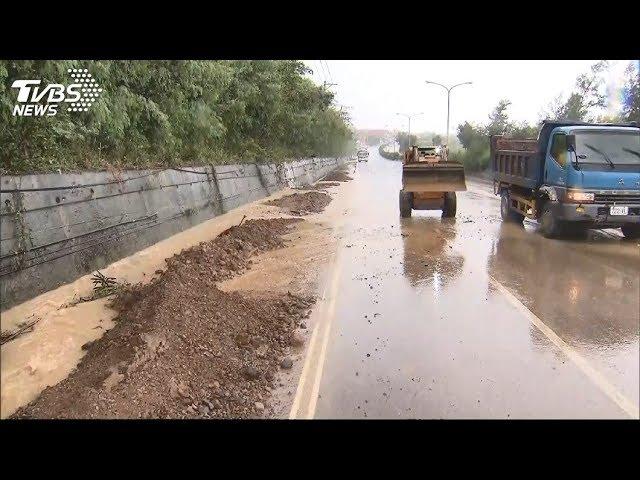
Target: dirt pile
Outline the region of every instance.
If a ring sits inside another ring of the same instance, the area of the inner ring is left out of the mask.
[[[265,202],[266,205],[277,206],[285,210],[294,215],[306,215],[310,213],[317,213],[322,212],[327,205],[331,202],[331,197],[325,193],[311,191],[303,194],[296,193]]]
[[[298,219],[275,219],[271,220],[251,220],[228,230],[212,241],[202,243],[166,260],[168,268],[149,284],[129,287],[115,298],[113,306],[119,313],[116,325],[97,341],[83,346],[87,353],[75,371],[64,381],[43,391],[38,398],[15,413],[14,418],[243,418],[262,416],[269,413],[269,392],[274,389],[277,371],[288,366],[286,358],[299,343],[301,334],[297,328],[308,313],[315,299],[287,294],[254,294],[220,291],[215,283],[250,268],[252,255],[257,252],[284,247],[283,236]]]
[[[338,170],[331,173],[322,179],[325,181],[342,182],[350,181],[353,178],[349,176],[346,172],[341,170]]]
[[[317,191],[321,191],[331,187],[339,186],[341,184],[334,182],[319,182],[314,185],[306,186],[297,188],[297,190],[310,191],[310,190]]]

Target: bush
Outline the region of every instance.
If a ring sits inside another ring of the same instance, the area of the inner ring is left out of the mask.
[[[352,130],[346,119],[332,107],[333,94],[304,76],[308,71],[301,61],[11,61],[0,60],[0,156],[2,173],[23,173],[88,169],[160,167],[250,161],[274,161],[303,156],[339,156],[353,146]],[[87,68],[103,89],[103,94],[87,112],[73,113],[60,109],[57,115],[50,117],[21,117],[11,115],[16,101],[16,90],[10,87],[15,79],[42,79],[44,83],[69,83],[68,68]]]
[[[463,149],[452,151],[450,152],[449,156],[451,160],[460,162],[464,165],[466,170],[471,171],[482,171],[488,168],[490,152],[488,142],[487,145],[479,145],[472,149]]]
[[[389,151],[385,149],[385,147],[389,146],[384,144],[379,146],[378,151],[380,155],[381,156],[386,159],[391,160],[401,160],[402,158],[401,154],[399,152]]]

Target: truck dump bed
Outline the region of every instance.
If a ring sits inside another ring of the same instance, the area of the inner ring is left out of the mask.
[[[497,135],[490,138],[490,162],[493,173],[494,180],[527,188],[536,188],[539,184],[543,168],[542,157],[538,151],[538,139],[515,139]]]

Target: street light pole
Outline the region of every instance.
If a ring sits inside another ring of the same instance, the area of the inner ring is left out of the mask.
[[[473,82],[465,82],[461,83],[448,87],[436,82],[426,81],[424,83],[437,85],[443,87],[447,92],[447,118],[446,145],[448,148],[449,138],[449,130],[450,108],[450,95],[451,91],[456,87],[463,85],[471,85]]]
[[[411,118],[417,116],[421,115],[424,113],[422,112],[418,113],[410,114],[400,113],[396,113],[396,115],[398,115],[405,116],[408,120],[408,134],[409,140],[410,142],[411,130]]]

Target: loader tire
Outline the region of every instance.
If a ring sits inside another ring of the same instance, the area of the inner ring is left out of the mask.
[[[501,217],[504,222],[522,223],[524,219],[524,215],[514,211],[510,207],[510,203],[509,194],[507,190],[503,190],[501,194]]]
[[[401,190],[399,193],[399,204],[400,216],[403,218],[407,218],[411,217],[411,213],[413,201],[413,196],[411,192],[405,192]]]
[[[442,217],[447,218],[451,218],[455,217],[457,208],[457,198],[455,192],[446,192],[444,195],[444,203],[442,213]]]

